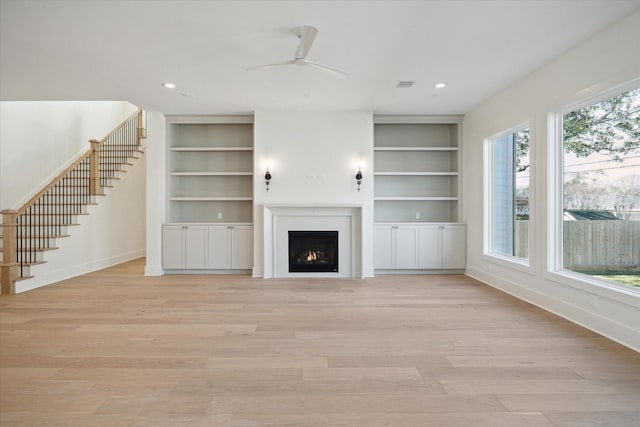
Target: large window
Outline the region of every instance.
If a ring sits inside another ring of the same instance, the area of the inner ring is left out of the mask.
[[[562,201],[562,218],[558,220],[562,238],[562,248],[558,250],[561,260],[561,269],[620,284],[640,287],[640,87],[567,112],[560,116],[562,145],[561,161]]]
[[[485,252],[490,255],[517,258],[520,262],[524,262],[528,259],[529,243],[530,191],[530,135],[528,126],[522,126],[489,138],[485,143],[485,192],[486,196],[485,205]]]

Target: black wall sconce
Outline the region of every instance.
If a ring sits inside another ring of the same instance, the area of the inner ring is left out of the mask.
[[[360,191],[360,187],[362,182],[363,176],[361,171],[360,168],[355,176],[358,192]]]
[[[272,176],[268,169],[267,167],[267,169],[264,178],[265,178],[266,190],[268,193],[269,189],[269,185],[272,178]]]

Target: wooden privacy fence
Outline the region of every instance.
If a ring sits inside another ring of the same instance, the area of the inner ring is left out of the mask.
[[[564,267],[573,270],[605,270],[628,271],[640,271],[640,221],[605,220],[579,221],[564,221]]]
[[[640,221],[608,220],[577,220],[563,222],[564,229],[563,250],[564,269],[580,271],[599,271],[606,270],[640,272]],[[515,243],[516,255],[523,257],[527,256],[528,221],[516,221]]]

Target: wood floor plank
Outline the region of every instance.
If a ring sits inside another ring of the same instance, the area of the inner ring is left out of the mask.
[[[512,413],[431,413],[427,416],[419,413],[392,414],[375,412],[367,414],[324,414],[320,416],[313,416],[298,414],[267,415],[263,414],[240,414],[234,415],[231,427],[252,427],[256,426],[269,427],[295,426],[316,427],[421,427],[476,427],[480,426],[503,427],[552,427],[553,425],[544,415],[537,413],[516,414]]]
[[[15,296],[0,298],[0,426],[95,426],[99,427],[184,426],[246,427],[251,426],[367,426],[371,427],[436,426],[640,426],[640,355],[592,332],[461,275],[385,276],[362,280],[346,279],[262,280],[244,276],[173,275],[145,278],[143,258]]]

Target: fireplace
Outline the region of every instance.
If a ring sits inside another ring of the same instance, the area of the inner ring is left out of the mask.
[[[289,273],[326,272],[338,272],[338,231],[288,231],[289,269]]]

